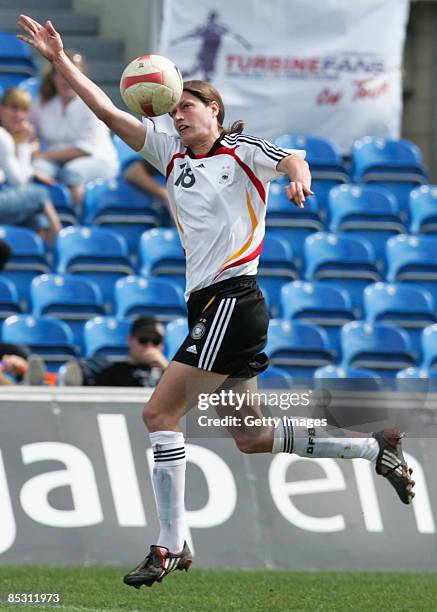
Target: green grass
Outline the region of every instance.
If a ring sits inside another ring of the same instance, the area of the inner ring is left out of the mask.
[[[211,611],[310,612],[416,612],[437,610],[437,574],[419,573],[313,572],[221,570],[195,570],[173,574],[151,588],[132,589],[122,584],[121,579],[125,568],[90,567],[86,568],[60,568],[28,566],[2,566],[0,570],[0,594],[3,601],[6,592],[37,593],[58,592],[63,594],[63,605],[58,607],[10,605],[0,604],[0,610],[34,610],[38,612],[53,612],[57,609],[72,612],[78,611],[143,610],[174,612]]]

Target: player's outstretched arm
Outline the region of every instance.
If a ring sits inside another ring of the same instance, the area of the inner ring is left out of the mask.
[[[311,189],[311,175],[308,163],[302,159],[291,155],[283,158],[277,165],[277,170],[288,174],[290,181],[289,185],[284,189],[289,200],[299,207],[304,208],[305,196],[314,195]]]
[[[21,14],[18,22],[27,35],[16,35],[22,40],[30,45],[55,66],[56,70],[60,72],[76,92],[96,115],[100,119],[114,132],[120,136],[127,144],[135,150],[140,150],[143,146],[146,134],[146,126],[130,114],[117,108],[103,91],[77,68],[64,52],[62,38],[49,20],[44,26],[28,16]]]

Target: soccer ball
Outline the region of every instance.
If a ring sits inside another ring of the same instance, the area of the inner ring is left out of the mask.
[[[149,117],[154,117],[168,113],[176,106],[182,94],[183,88],[183,81],[180,71],[171,60],[159,55],[144,55],[137,58],[128,64],[123,72],[120,82],[120,90],[122,98],[131,111]]]

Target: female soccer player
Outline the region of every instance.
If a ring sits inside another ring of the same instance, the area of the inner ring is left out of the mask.
[[[293,205],[303,207],[306,196],[312,195],[310,170],[298,151],[290,153],[267,142],[244,134],[242,121],[234,123],[229,131],[223,128],[224,110],[222,99],[216,89],[204,81],[187,81],[182,96],[172,115],[177,137],[156,132],[153,121],[147,120],[142,123],[129,114],[116,108],[105,94],[73,65],[63,51],[62,40],[50,21],[43,26],[29,17],[21,16],[19,22],[28,36],[19,35],[50,61],[97,116],[130,146],[167,176],[167,185],[170,204],[186,255],[189,334],[164,373],[142,415],[149,432],[155,460],[153,480],[160,526],[159,538],[144,560],[124,578],[125,583],[138,588],[161,580],[171,571],[189,568],[192,561],[190,551],[184,539],[185,447],[179,421],[193,405],[189,397],[193,389],[208,394],[222,386],[228,378],[245,379],[244,389],[256,389],[255,375],[267,367],[267,357],[260,353],[266,344],[268,314],[255,277],[264,234],[264,221],[268,183],[282,173],[288,174],[290,181],[285,191]],[[309,457],[363,457],[376,463],[376,471],[387,478],[405,503],[411,502],[413,482],[402,454],[399,430],[387,430],[368,437],[329,437],[319,428],[306,429],[280,423],[275,427],[262,427],[250,436],[234,427],[232,433],[239,449],[244,452],[292,452]],[[248,404],[240,414],[261,416],[257,409]]]

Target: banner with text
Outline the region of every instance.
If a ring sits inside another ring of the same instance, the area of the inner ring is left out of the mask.
[[[437,489],[434,477],[437,461],[437,451],[433,438],[407,437],[404,447],[407,461],[414,469],[416,497],[411,507],[403,505],[387,482],[376,475],[373,466],[365,460],[306,459],[293,454],[243,455],[232,441],[217,434],[212,437],[187,437],[187,509],[188,539],[195,552],[197,567],[227,567],[347,570],[348,569],[437,571],[437,544],[436,533]],[[158,527],[151,481],[153,458],[141,417],[145,394],[143,389],[134,400],[129,390],[76,390],[70,392],[51,391],[9,394],[0,403],[0,564],[136,564],[148,546],[155,541]],[[422,425],[435,423],[435,399],[433,409],[421,410]],[[200,427],[209,411],[199,410]]]
[[[204,0],[200,3],[196,0],[166,0],[160,43],[160,53],[174,60],[186,79],[203,79],[212,82],[222,93],[227,111],[226,124],[238,119],[246,120],[247,132],[272,140],[285,133],[305,133],[331,139],[343,154],[348,152],[354,139],[367,135],[399,137],[402,108],[401,64],[410,0],[361,0],[355,3],[348,0],[272,0],[263,4],[255,0]]]

